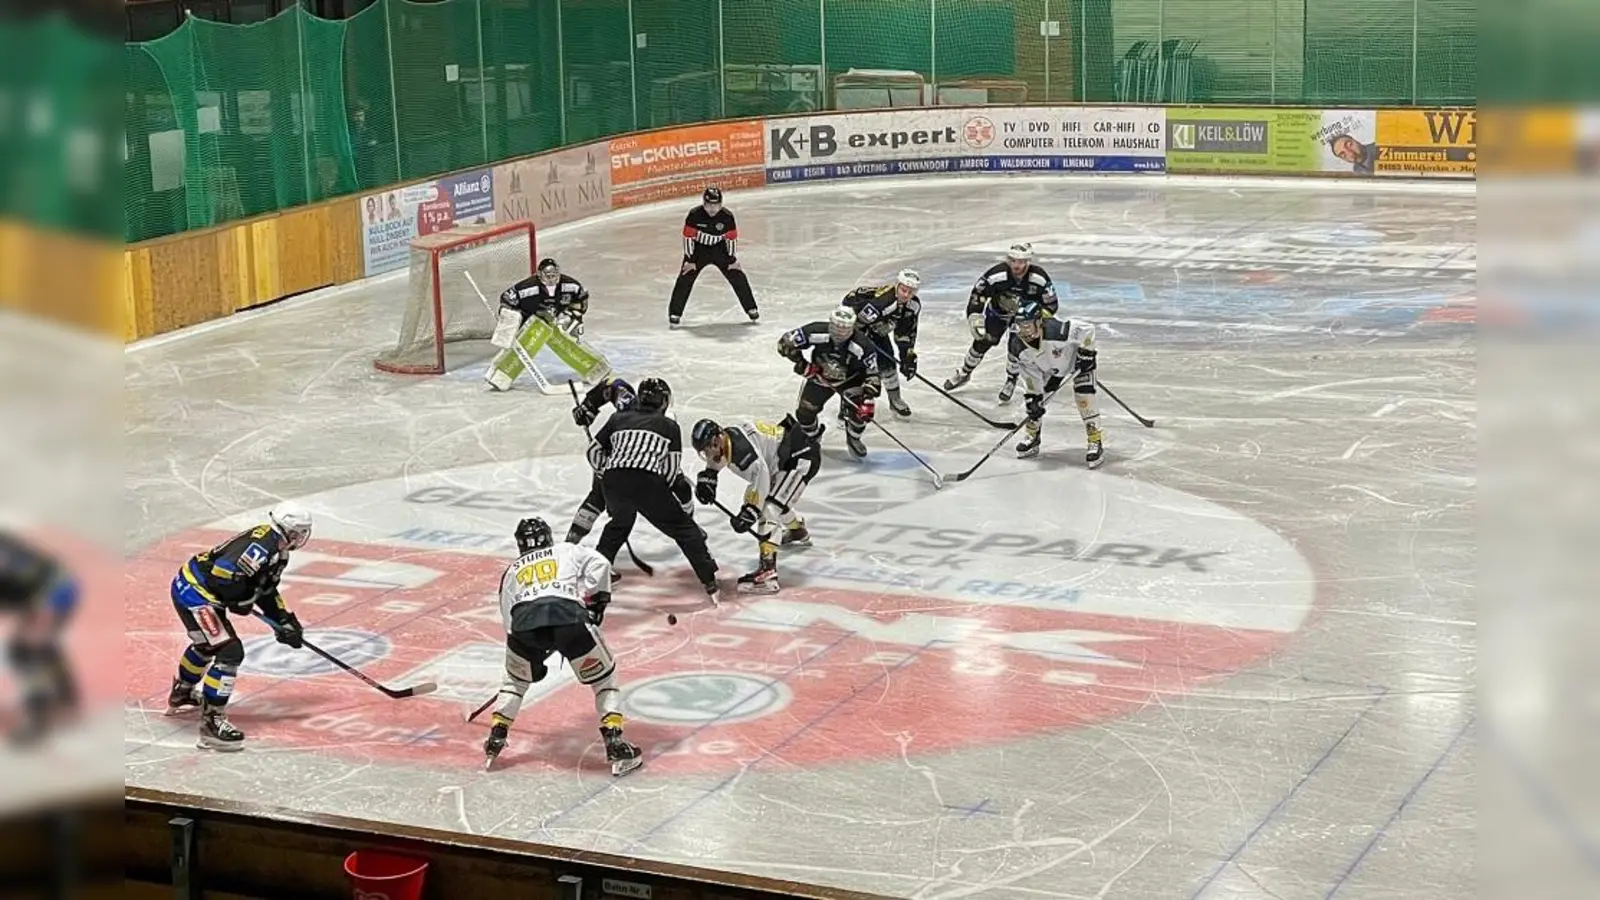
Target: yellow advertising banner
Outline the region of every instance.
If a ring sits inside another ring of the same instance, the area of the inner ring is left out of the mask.
[[[1470,108],[1439,108],[1432,109],[1378,110],[1376,114],[1376,133],[1377,155],[1375,170],[1378,175],[1413,177],[1420,176],[1475,177],[1477,161],[1477,110]]]

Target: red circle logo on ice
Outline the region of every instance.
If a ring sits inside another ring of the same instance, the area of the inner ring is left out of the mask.
[[[964,139],[969,146],[974,149],[984,149],[992,144],[995,136],[994,122],[985,116],[975,116],[967,120],[963,128]]]
[[[816,546],[782,555],[779,594],[735,595],[731,577],[755,564],[752,541],[703,508],[700,514],[723,568],[724,607],[693,614],[704,598],[677,549],[646,525],[635,530],[633,546],[659,568],[654,579],[624,571],[603,629],[616,658],[629,737],[644,746],[655,772],[728,771],[772,758],[790,766],[949,751],[1101,722],[1256,662],[1294,636],[1311,610],[1315,579],[1303,558],[1280,536],[1245,516],[1179,491],[1076,469],[1042,469],[1035,462],[995,459],[971,482],[939,492],[895,454],[875,451],[864,466],[824,468],[801,502]],[[313,543],[291,556],[283,591],[313,642],[327,640],[371,676],[395,688],[433,679],[440,688],[431,696],[391,701],[345,673],[326,671],[309,652],[285,649],[242,620],[250,648],[232,718],[262,744],[466,767],[480,767],[485,726],[462,724],[459,713],[493,696],[503,676],[504,636],[495,593],[503,566],[515,555],[509,534],[517,519],[533,513],[563,525],[590,482],[587,465],[576,456],[488,465],[340,488],[300,499],[321,516]],[[164,588],[187,555],[257,521],[252,513],[174,537],[140,554],[129,565],[129,701],[160,706],[185,641]],[[503,761],[556,768],[602,764],[592,694],[565,665],[555,664],[529,692]],[[129,718],[129,740],[163,744],[193,724],[151,716]],[[933,465],[954,469],[968,460],[932,455]],[[723,482],[729,499],[744,486]]]

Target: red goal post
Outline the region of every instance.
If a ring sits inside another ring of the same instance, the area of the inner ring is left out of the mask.
[[[411,240],[405,305],[395,346],[379,354],[373,364],[381,371],[403,374],[442,374],[446,369],[445,345],[452,342],[489,339],[498,319],[496,298],[506,287],[533,274],[537,258],[536,232],[530,221],[521,220],[497,225],[465,225]]]

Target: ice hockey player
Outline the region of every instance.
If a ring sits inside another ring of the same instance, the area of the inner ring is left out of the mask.
[[[631,408],[614,413],[594,437],[587,451],[590,464],[601,476],[606,508],[610,516],[595,549],[612,563],[631,531],[637,517],[642,515],[649,523],[674,541],[685,555],[714,606],[720,598],[715,577],[717,566],[707,547],[705,532],[693,520],[693,488],[680,468],[683,444],[680,425],[666,414],[672,393],[664,379],[647,378],[641,383]]]
[[[1097,350],[1094,340],[1094,325],[1045,316],[1044,306],[1035,300],[1024,304],[1018,312],[1016,333],[1011,336],[1011,352],[1018,360],[1023,378],[1026,404],[1025,438],[1016,448],[1019,459],[1038,456],[1041,440],[1041,420],[1044,414],[1046,396],[1058,390],[1069,375],[1073,381],[1073,397],[1086,429],[1088,446],[1085,459],[1089,468],[1099,467],[1103,457],[1103,436],[1098,424],[1099,415],[1095,405]]]
[[[19,745],[31,744],[45,737],[53,727],[72,717],[78,706],[77,684],[62,650],[62,633],[78,603],[79,585],[53,556],[12,534],[0,530],[0,610],[17,619],[6,650],[22,694],[22,720],[9,736]]]
[[[580,282],[562,272],[553,258],[544,258],[538,264],[535,274],[517,282],[502,293],[500,299],[501,307],[519,312],[522,325],[532,316],[539,316],[574,339],[581,339],[583,320],[588,310],[589,294]]]
[[[902,398],[899,376],[911,379],[917,371],[917,358],[915,348],[921,303],[917,293],[921,280],[917,272],[911,269],[902,269],[891,284],[857,288],[845,296],[841,304],[856,311],[858,328],[877,353],[882,382],[891,410],[900,417],[910,416],[912,411]]]
[[[683,257],[669,303],[669,325],[679,325],[696,278],[706,266],[714,266],[720,270],[731,286],[740,304],[752,323],[759,319],[759,313],[749,280],[737,258],[737,225],[732,212],[723,206],[723,195],[719,188],[712,186],[703,191],[701,204],[694,207],[687,214],[683,228]]]
[[[286,609],[279,591],[279,581],[291,551],[305,546],[312,532],[311,514],[291,501],[273,507],[266,523],[242,532],[186,561],[173,580],[170,593],[178,616],[192,642],[182,655],[169,695],[167,715],[175,715],[200,706],[199,748],[231,752],[242,749],[245,735],[228,721],[225,712],[245,652],[228,614],[248,616],[254,606],[272,623],[277,641],[292,648],[303,647],[303,629],[297,617]],[[196,684],[203,684],[200,702],[193,697]]]
[[[779,527],[783,527],[782,546],[810,546],[810,536],[795,507],[802,493],[821,466],[821,454],[816,442],[807,438],[792,415],[778,423],[756,420],[725,428],[709,418],[696,422],[691,433],[692,445],[708,466],[698,476],[694,496],[708,506],[716,501],[719,471],[726,467],[749,484],[742,505],[729,523],[736,532],[752,533],[759,539],[759,562],[756,570],[738,578],[737,590],[743,593],[774,593],[778,591],[777,564],[778,545],[772,538]]]
[[[615,777],[637,770],[644,763],[640,748],[624,740],[620,694],[616,682],[616,663],[599,630],[611,597],[610,564],[599,552],[572,543],[555,544],[549,525],[538,517],[521,520],[513,533],[520,556],[504,570],[498,601],[506,634],[505,674],[484,748],[487,769],[506,746],[509,731],[530,686],[548,675],[546,659],[555,652],[569,663],[579,682],[592,689],[607,757]]]
[[[572,411],[573,420],[580,427],[586,428],[594,422],[604,404],[610,403],[617,412],[629,408],[634,401],[635,393],[631,385],[623,379],[607,377],[602,379],[589,389]],[[593,476],[590,490],[575,514],[565,540],[569,543],[577,543],[591,532],[599,516],[606,509],[600,475],[597,471]]]
[[[966,384],[984,356],[1004,339],[1020,306],[1028,301],[1037,301],[1047,316],[1055,316],[1059,303],[1051,278],[1042,268],[1032,263],[1033,253],[1030,243],[1017,243],[1010,247],[1004,260],[985,271],[969,294],[967,317],[973,340],[965,358],[953,376],[945,381],[943,386],[948,392]],[[1001,403],[1009,402],[1014,394],[1018,376],[1017,359],[1008,353],[1006,379],[997,396]]]
[[[857,331],[857,315],[851,308],[841,306],[832,313],[827,321],[813,322],[785,333],[778,342],[778,352],[793,363],[795,373],[806,377],[800,392],[795,417],[803,433],[814,442],[820,439],[822,428],[816,419],[832,394],[840,397],[840,419],[845,426],[847,450],[858,460],[868,453],[861,436],[874,414],[874,400],[882,392],[876,351]]]

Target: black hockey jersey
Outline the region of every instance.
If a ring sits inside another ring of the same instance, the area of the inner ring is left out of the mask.
[[[639,469],[654,472],[670,483],[681,477],[682,438],[680,426],[664,412],[646,412],[630,408],[615,412],[595,436],[588,449],[587,456],[591,466],[600,473],[616,469]]]
[[[895,283],[886,285],[857,288],[846,295],[840,304],[855,311],[859,328],[878,338],[892,338],[902,358],[915,347],[921,306],[920,298],[914,294],[905,304],[897,302]]]
[[[580,282],[569,276],[562,274],[554,287],[544,285],[537,273],[519,281],[501,294],[500,301],[502,306],[519,310],[524,322],[531,316],[538,315],[550,318],[559,315],[580,319],[587,313],[589,294]]]
[[[684,261],[698,263],[704,260],[720,258],[730,261],[736,258],[737,226],[733,213],[724,206],[714,215],[707,212],[703,205],[696,205],[687,214],[682,232],[684,243]]]
[[[1051,316],[1058,311],[1059,302],[1050,276],[1039,266],[1030,264],[1021,278],[1014,276],[1008,264],[1001,261],[984,272],[975,284],[969,297],[966,315],[983,314],[986,305],[994,314],[1006,321],[1012,320],[1022,304],[1030,300],[1038,301]]]
[[[835,390],[846,390],[870,382],[877,383],[880,377],[877,361],[878,353],[866,340],[859,331],[843,342],[833,340],[827,321],[810,323],[787,333],[780,340],[780,350],[786,357],[810,364],[819,383]]]
[[[254,603],[268,618],[279,619],[286,611],[278,592],[279,580],[288,560],[284,536],[269,524],[261,524],[194,556],[180,569],[180,576],[196,588],[208,600],[218,603],[239,614],[247,614]]]

